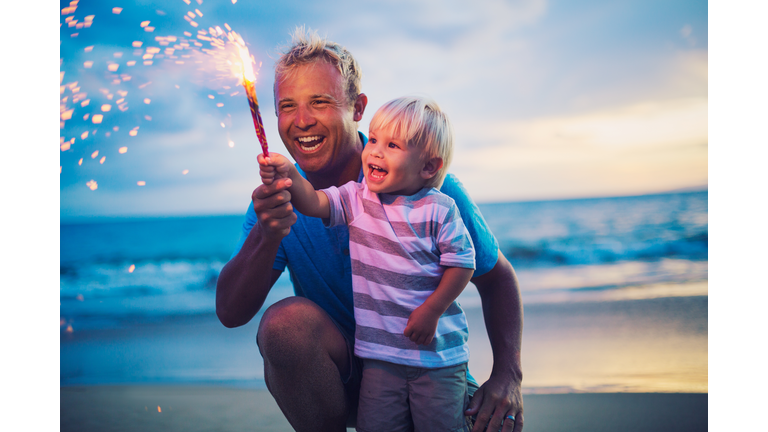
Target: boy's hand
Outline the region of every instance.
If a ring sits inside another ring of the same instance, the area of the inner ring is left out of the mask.
[[[257,158],[259,164],[262,183],[266,185],[271,185],[277,178],[287,178],[290,172],[292,165],[288,159],[278,153],[270,152],[269,157],[265,158],[263,154],[260,153]]]
[[[431,343],[435,335],[440,314],[429,308],[426,304],[422,304],[411,313],[404,331],[404,335],[418,345],[427,345]]]

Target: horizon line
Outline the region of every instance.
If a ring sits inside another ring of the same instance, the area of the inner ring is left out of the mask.
[[[178,213],[154,214],[150,213],[127,215],[107,215],[71,216],[60,216],[60,225],[76,224],[83,223],[103,223],[159,219],[186,218],[221,217],[243,217],[245,212],[234,213],[220,212],[200,213]],[[528,203],[562,201],[571,201],[625,198],[675,194],[708,192],[708,185],[703,185],[676,189],[666,191],[621,195],[603,195],[560,198],[530,199],[516,199],[504,201],[488,201],[476,202],[478,206],[514,203]]]

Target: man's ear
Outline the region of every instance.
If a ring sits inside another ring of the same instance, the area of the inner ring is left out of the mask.
[[[358,122],[362,120],[364,112],[368,102],[367,96],[363,93],[360,93],[357,98],[353,106],[353,121]]]
[[[428,159],[425,163],[420,173],[423,179],[427,180],[435,176],[440,169],[442,168],[443,164],[443,159],[438,157],[433,157],[435,158]]]

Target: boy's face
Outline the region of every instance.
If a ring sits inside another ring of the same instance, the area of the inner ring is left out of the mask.
[[[383,193],[399,195],[412,195],[422,189],[429,177],[425,179],[422,174],[426,162],[419,149],[407,146],[405,141],[395,136],[388,130],[378,130],[370,129],[369,134],[369,140],[363,150],[362,157],[363,170],[369,189],[375,193]]]

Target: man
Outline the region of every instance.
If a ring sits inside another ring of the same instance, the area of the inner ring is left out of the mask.
[[[298,431],[342,431],[355,424],[360,378],[360,362],[353,354],[354,327],[349,250],[348,245],[349,233],[346,227],[324,228],[320,220],[295,213],[290,203],[290,179],[281,179],[268,186],[262,184],[253,193],[238,251],[222,270],[217,283],[217,316],[226,327],[245,325],[257,314],[273,285],[287,265],[297,295],[277,302],[265,311],[259,326],[257,342],[264,360],[264,375],[267,386],[289,422]],[[319,189],[360,180],[362,150],[367,138],[357,131],[357,123],[362,119],[368,98],[360,92],[360,69],[353,57],[342,47],[297,28],[292,46],[278,61],[275,74],[275,100],[279,133],[287,149],[314,188]],[[466,413],[477,417],[473,431],[521,431],[523,426],[520,353],[522,334],[522,304],[514,270],[503,255],[479,212],[456,179],[449,174],[441,190],[456,201],[477,250],[477,269],[472,280],[481,296],[484,317],[493,352],[494,364],[490,379],[475,391]]]

